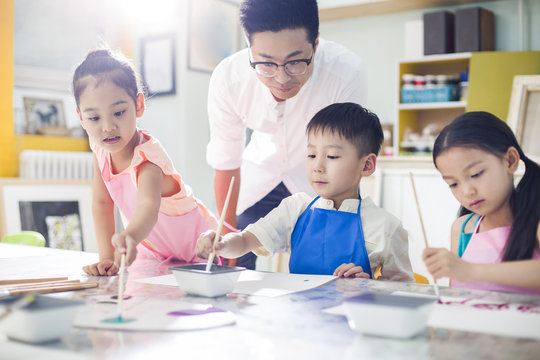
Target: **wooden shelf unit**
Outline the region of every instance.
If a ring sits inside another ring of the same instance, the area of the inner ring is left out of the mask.
[[[514,75],[535,74],[540,73],[540,51],[529,51],[527,52],[488,52],[458,53],[438,55],[430,55],[414,59],[403,59],[397,61],[396,80],[397,104],[395,104],[395,115],[393,140],[394,154],[400,154],[400,145],[407,127],[420,134],[425,126],[435,123],[442,127],[449,123],[456,117],[467,111],[488,111],[502,119],[506,120]],[[400,91],[402,83],[402,75],[406,73],[421,75],[434,74],[456,75],[469,70],[469,87],[467,101],[436,102],[430,103],[401,103]]]

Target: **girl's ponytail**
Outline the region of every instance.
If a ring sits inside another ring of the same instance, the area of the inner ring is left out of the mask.
[[[519,146],[517,148],[521,159],[525,165],[525,172],[523,176],[512,195],[510,202],[513,216],[514,216],[512,228],[508,241],[503,261],[527,259],[531,259],[538,241],[530,241],[537,238],[537,230],[540,219],[540,166],[525,155]]]

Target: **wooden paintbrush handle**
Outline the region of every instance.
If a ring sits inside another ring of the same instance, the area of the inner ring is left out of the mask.
[[[66,280],[64,281],[40,282],[38,283],[30,283],[16,284],[0,286],[0,289],[6,289],[11,290],[22,289],[38,287],[50,286],[59,285],[65,285],[69,284],[80,283],[80,280]]]
[[[20,289],[8,292],[11,295],[19,295],[29,293],[46,293],[59,292],[91,288],[99,286],[97,282],[84,282],[86,283],[71,284],[52,286],[36,287],[29,289]]]
[[[27,283],[35,283],[46,282],[57,281],[68,280],[68,277],[58,277],[54,278],[46,278],[26,279],[22,279],[4,280],[0,280],[0,285],[22,284]]]

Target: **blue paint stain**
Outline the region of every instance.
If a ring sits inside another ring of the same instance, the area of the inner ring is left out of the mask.
[[[123,316],[118,316],[116,317],[103,320],[101,321],[104,323],[109,323],[116,324],[123,323],[127,323],[135,321],[135,319],[126,319],[121,317]]]

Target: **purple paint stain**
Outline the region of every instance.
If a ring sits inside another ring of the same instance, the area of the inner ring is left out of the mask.
[[[175,311],[167,313],[167,315],[174,316],[187,316],[202,315],[210,313],[222,312],[226,311],[215,307],[210,307],[208,308],[203,310],[195,309],[188,309],[179,311]]]

